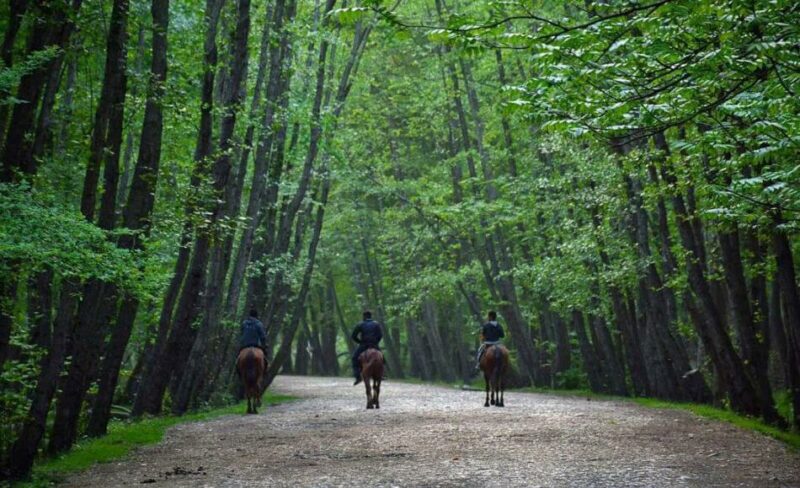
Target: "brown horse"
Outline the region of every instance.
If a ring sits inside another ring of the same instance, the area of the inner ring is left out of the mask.
[[[361,368],[361,375],[365,386],[367,399],[367,409],[380,408],[379,399],[380,387],[384,371],[384,360],[382,352],[375,348],[370,347],[359,356]],[[369,381],[372,380],[372,385]]]
[[[508,351],[503,345],[488,345],[480,361],[480,367],[483,372],[486,385],[486,398],[484,406],[489,408],[490,404],[499,407],[504,407],[504,401],[503,397],[504,389],[504,377],[508,369],[509,361],[509,355]],[[491,391],[491,401],[490,398],[490,389]]]
[[[244,385],[244,391],[247,402],[247,414],[253,414],[257,413],[257,407],[260,406],[261,388],[261,383],[265,368],[265,364],[263,351],[259,348],[255,347],[248,347],[240,351],[237,360],[237,368]]]

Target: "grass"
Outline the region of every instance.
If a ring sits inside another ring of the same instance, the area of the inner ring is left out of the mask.
[[[743,416],[732,411],[703,404],[672,402],[649,398],[640,397],[636,398],[599,394],[586,390],[559,390],[528,387],[514,390],[518,391],[539,393],[562,396],[584,397],[589,399],[598,400],[632,402],[649,408],[676,409],[689,411],[701,417],[729,423],[741,428],[761,433],[785,443],[794,450],[800,450],[800,434],[782,430],[767,424],[759,419]]]
[[[678,409],[687,410],[699,416],[730,423],[744,429],[752,430],[776,439],[785,443],[795,450],[800,450],[800,434],[781,430],[756,419],[739,415],[731,411],[718,408],[707,405],[686,403],[676,403],[647,398],[637,398],[633,401],[641,405],[653,408]]]
[[[69,452],[58,457],[43,460],[35,464],[30,481],[19,483],[15,486],[30,488],[48,486],[58,481],[68,474],[84,470],[96,463],[104,463],[122,458],[134,448],[159,442],[168,428],[183,423],[208,420],[227,415],[242,415],[246,409],[243,402],[238,404],[211,410],[197,412],[178,417],[173,416],[153,417],[132,422],[122,421],[115,421],[109,424],[108,435],[98,438],[80,440]],[[262,407],[292,401],[293,397],[274,394],[267,391],[262,400]]]

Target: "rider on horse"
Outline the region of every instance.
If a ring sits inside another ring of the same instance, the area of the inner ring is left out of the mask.
[[[382,338],[382,325],[372,319],[372,315],[370,311],[363,311],[363,321],[356,326],[351,336],[352,340],[359,344],[352,356],[352,366],[355,379],[354,385],[359,384],[362,380],[361,376],[359,356],[370,347],[380,350],[378,345]]]
[[[481,326],[481,338],[482,342],[477,354],[477,363],[475,369],[479,369],[480,362],[483,355],[488,346],[499,344],[501,339],[505,336],[502,326],[497,321],[497,315],[495,311],[489,311],[488,313],[487,322]]]
[[[247,318],[242,322],[240,332],[240,343],[239,352],[248,347],[254,347],[262,349],[266,363],[266,338],[265,327],[259,319],[256,309],[251,309]]]

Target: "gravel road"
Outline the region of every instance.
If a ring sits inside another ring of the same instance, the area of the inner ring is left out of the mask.
[[[262,409],[260,415],[229,416],[209,421],[179,425],[169,430],[160,444],[139,449],[122,461],[96,466],[65,481],[71,487],[145,486],[240,487],[271,486],[383,486],[668,487],[800,487],[800,454],[767,437],[681,411],[644,408],[632,403],[525,393],[505,393],[506,408],[483,408],[483,393],[388,381],[383,384],[380,410],[366,410],[364,390],[347,379],[280,376],[271,389],[302,398],[298,401]]]

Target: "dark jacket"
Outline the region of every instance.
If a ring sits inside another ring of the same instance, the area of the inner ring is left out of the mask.
[[[489,342],[495,342],[499,340],[504,337],[504,332],[502,326],[496,321],[491,321],[482,325],[481,331],[484,341]]]
[[[266,343],[266,336],[263,324],[257,319],[252,317],[248,317],[242,322],[240,338],[240,348],[253,347],[263,347]]]
[[[369,344],[377,346],[382,339],[382,326],[377,322],[371,319],[367,319],[356,326],[351,336],[354,342],[361,344]]]

